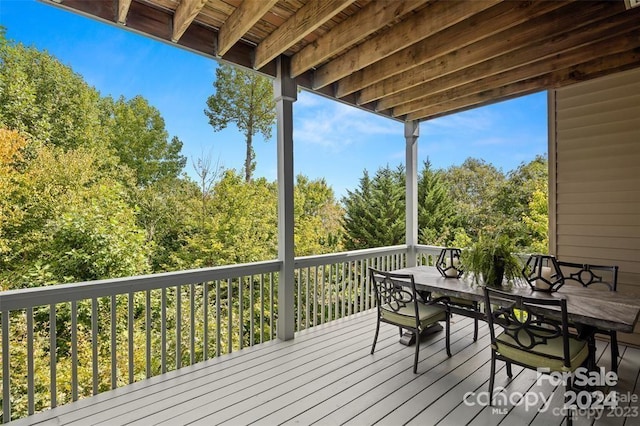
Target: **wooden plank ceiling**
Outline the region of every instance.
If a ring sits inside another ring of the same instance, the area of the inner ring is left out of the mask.
[[[43,0],[203,54],[274,76],[276,56],[283,55],[290,58],[292,75],[303,88],[397,120],[423,120],[546,89],[557,87],[640,66],[640,7],[627,10],[624,0],[604,1],[396,0]]]

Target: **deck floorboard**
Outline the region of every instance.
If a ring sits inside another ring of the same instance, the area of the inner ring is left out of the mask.
[[[435,333],[422,341],[417,375],[412,372],[414,348],[399,344],[398,329],[383,323],[374,355],[370,354],[375,324],[374,310],[299,332],[291,342],[273,341],[225,355],[34,415],[11,423],[19,426],[35,424],[78,425],[100,424],[185,425],[190,424],[213,425],[280,425],[371,425],[472,425],[476,426],[524,424],[543,425],[560,425],[565,423],[563,418],[553,415],[551,409],[562,405],[562,389],[547,383],[536,385],[536,371],[513,366],[513,379],[508,380],[503,363],[498,362],[495,387],[505,387],[507,394],[541,393],[545,399],[553,395],[550,407],[546,412],[517,403],[496,409],[478,404],[464,404],[465,396],[470,392],[475,396],[487,391],[490,368],[489,329],[481,323],[478,342],[472,341],[473,323],[469,318],[454,315],[451,328],[451,359],[444,352],[444,332]],[[640,389],[640,349],[621,345],[620,380],[615,390],[637,396]],[[580,418],[573,424],[580,426],[594,424],[599,426],[640,425],[640,417],[603,417],[599,420]],[[597,357],[599,365],[610,366],[609,342],[597,341]],[[639,407],[638,401],[620,405],[628,414]]]

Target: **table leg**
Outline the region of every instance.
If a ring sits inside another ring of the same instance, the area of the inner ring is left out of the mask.
[[[421,339],[425,337],[443,330],[443,326],[439,323],[435,323],[430,326],[426,328],[420,333]],[[413,332],[409,331],[405,331],[399,341],[402,345],[410,346],[415,343],[415,337]]]

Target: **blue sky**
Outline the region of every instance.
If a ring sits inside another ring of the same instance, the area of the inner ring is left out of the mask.
[[[214,132],[203,112],[207,97],[213,93],[212,81],[215,75],[216,61],[176,47],[33,0],[0,0],[0,24],[6,28],[8,38],[48,52],[70,67],[105,96],[132,98],[140,94],[162,113],[170,136],[177,136],[184,142],[183,153],[188,159],[186,172],[193,176],[192,160],[208,156],[227,168],[242,169],[245,150],[244,138],[233,125],[221,132]],[[365,169],[373,173],[380,167],[389,165],[394,167],[404,162],[404,140],[402,123],[381,117],[303,91],[294,105],[294,165],[296,174],[303,174],[313,179],[324,177],[340,198],[349,189],[355,189]],[[424,122],[420,124],[419,163],[429,158],[434,168],[447,168],[452,165],[459,165],[468,157],[480,158],[507,172],[547,151],[546,91],[533,95]],[[272,138],[266,142],[259,136],[254,139],[257,166],[255,175],[276,180],[276,147],[274,131]]]

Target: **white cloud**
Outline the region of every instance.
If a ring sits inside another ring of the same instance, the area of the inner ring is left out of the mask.
[[[315,145],[336,152],[341,152],[349,146],[358,143],[366,143],[368,139],[388,135],[402,135],[403,130],[401,124],[335,101],[326,100],[316,95],[301,93],[297,103],[301,102],[294,115],[294,139],[297,143]]]

